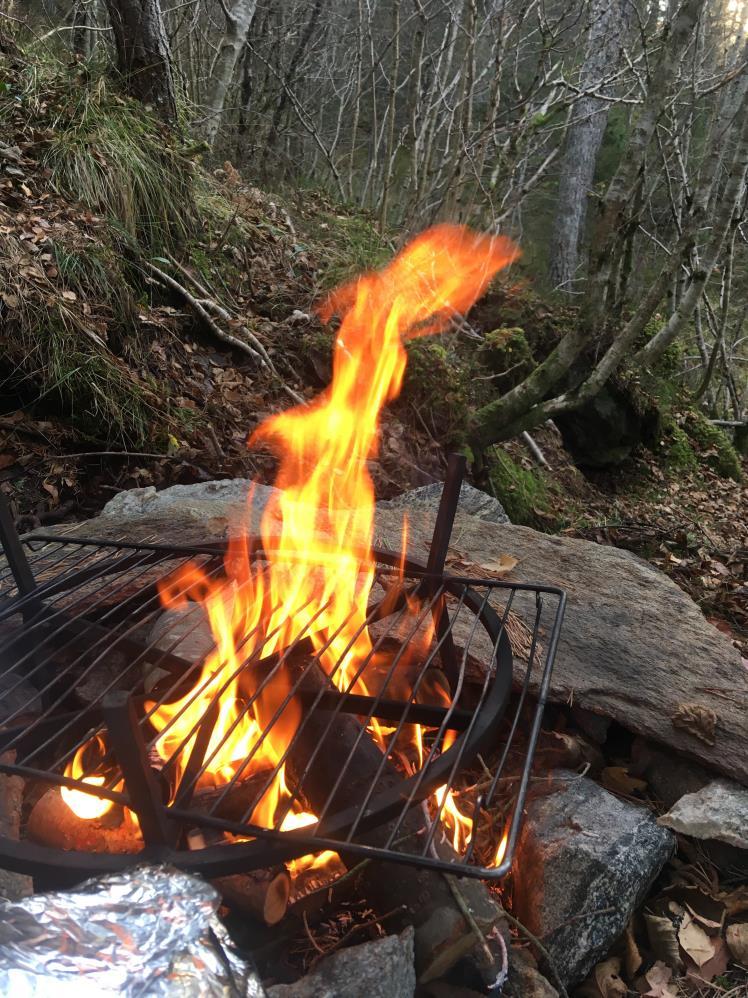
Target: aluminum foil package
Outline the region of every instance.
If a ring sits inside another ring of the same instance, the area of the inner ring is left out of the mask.
[[[219,895],[208,883],[194,876],[166,866],[140,866],[130,870],[93,879],[72,890],[34,895],[16,903],[0,903],[0,994],[21,998],[87,998],[110,995],[144,998],[154,996],[244,998],[263,998],[264,992],[254,969],[233,950],[227,933],[217,915]]]

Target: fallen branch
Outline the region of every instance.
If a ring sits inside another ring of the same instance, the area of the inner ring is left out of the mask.
[[[223,330],[215,321],[211,313],[229,323],[237,321],[224,307],[211,298],[203,285],[180,264],[172,258],[172,262],[182,274],[190,280],[204,297],[198,299],[189,290],[168,274],[148,261],[142,261],[147,269],[162,283],[182,296],[185,300],[197,313],[216,338],[248,354],[279,379],[284,391],[298,404],[305,404],[305,399],[284,382],[263,344],[245,324],[239,328],[247,340],[240,339]]]
[[[159,268],[144,260],[143,265],[163,284],[181,296],[196,312],[210,332],[219,340],[247,354],[264,366],[269,366],[260,353],[246,342],[224,331],[214,320],[202,301],[198,299],[180,283]]]
[[[531,436],[529,432],[523,430],[522,435],[523,440],[526,444],[536,460],[540,464],[544,467],[550,469],[550,466],[540,448]]]

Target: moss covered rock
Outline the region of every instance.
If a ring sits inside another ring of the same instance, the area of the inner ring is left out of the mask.
[[[516,463],[506,451],[497,448],[489,472],[493,490],[512,523],[529,526],[537,526],[546,519],[541,515],[549,508],[549,491],[541,473],[528,470]]]
[[[444,442],[446,446],[461,446],[467,424],[468,410],[471,397],[471,378],[468,367],[456,352],[447,349],[443,344],[433,340],[417,340],[407,344],[408,360],[400,404],[417,409],[422,419],[436,438]]]
[[[690,411],[687,416],[684,424],[684,428],[686,433],[708,465],[720,476],[738,481],[742,478],[741,464],[736,450],[727,434],[719,427],[711,423],[703,413],[696,411]]]
[[[496,391],[504,392],[518,384],[532,372],[536,365],[532,350],[521,327],[499,327],[486,334],[485,339],[479,350],[480,360],[493,376],[492,381]]]
[[[639,444],[649,445],[658,440],[661,426],[659,410],[632,384],[627,384],[620,380],[610,380],[590,402],[576,410],[556,417],[555,421],[562,435],[565,446],[580,467],[599,468],[613,467],[623,462]]]

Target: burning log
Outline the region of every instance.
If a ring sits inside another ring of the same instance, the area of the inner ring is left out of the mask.
[[[137,827],[126,819],[122,808],[114,806],[100,818],[83,818],[78,816],[63,799],[59,788],[47,790],[33,807],[26,826],[26,836],[36,843],[64,850],[78,850],[95,852],[118,853],[137,852],[143,848],[143,840]]]
[[[200,788],[195,791],[190,806],[193,810],[231,821],[239,822],[245,819],[247,812],[258,803],[258,799],[269,781],[273,770],[263,769],[239,781],[227,791],[225,785],[212,788]]]
[[[269,926],[277,925],[283,918],[287,911],[291,888],[291,878],[286,870],[258,870],[247,873],[237,874],[213,880],[212,883],[221,894],[227,905],[253,916]]]
[[[283,918],[287,911],[291,889],[291,878],[287,871],[282,868],[263,869],[217,878],[210,882],[221,894],[226,904],[252,916],[270,926],[277,925]],[[223,841],[222,834],[195,830],[188,835],[188,844],[191,849],[202,849],[209,843]]]
[[[358,889],[380,912],[402,907],[402,923],[414,925],[416,970],[421,984],[439,978],[460,959],[476,951],[477,941],[474,926],[469,923],[446,877],[439,872],[388,862],[367,863],[357,880]],[[361,724],[353,716],[340,714],[331,721],[331,713],[319,709],[308,714],[293,743],[289,757],[291,771],[297,782],[303,774],[303,793],[312,809],[319,815],[324,808],[330,815],[358,805],[367,796],[382,760],[382,752],[368,735],[361,736]],[[485,935],[501,920],[503,912],[484,884],[474,880],[462,880],[459,891],[476,927]],[[423,837],[426,826],[422,810],[418,805],[402,820],[397,836]],[[377,785],[377,793],[399,784],[404,777],[387,761]],[[384,846],[394,826],[389,822],[362,837],[373,846]],[[304,687],[330,688],[320,672],[310,669],[305,676]],[[342,851],[341,858],[349,870],[360,863],[360,859]],[[351,759],[328,806],[328,799],[341,774],[341,761]],[[454,856],[447,847],[440,846],[440,854],[447,859]],[[313,755],[314,760],[307,773],[308,762]]]

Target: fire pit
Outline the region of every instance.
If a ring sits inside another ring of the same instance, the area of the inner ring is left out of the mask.
[[[452,575],[444,570],[466,459],[451,457],[426,564],[409,557],[406,522],[397,554],[374,545],[374,490],[366,463],[377,453],[379,411],[398,392],[406,362],[403,339],[444,329],[456,311],[463,314],[516,252],[508,241],[442,225],[417,238],[386,268],[332,294],[326,312],[342,314],[335,342],[332,384],[319,398],[265,420],[250,438],[279,457],[275,497],[263,512],[259,537],[240,530],[228,543],[185,546],[37,534],[18,539],[6,508],[0,518],[7,568],[0,573],[0,754],[1,770],[25,777],[30,808],[21,842],[0,840],[0,864],[18,871],[78,876],[115,871],[146,858],[221,879],[225,895],[237,890],[271,924],[285,912],[292,874],[334,863],[350,868],[364,858],[411,865],[398,877],[410,903],[430,893],[435,912],[448,910],[450,920],[438,929],[446,946],[454,933],[455,908],[437,871],[498,881],[511,865],[564,607],[564,595],[558,588]],[[510,630],[519,626],[524,634],[524,670],[512,654]],[[431,939],[435,967],[447,957]]]
[[[0,580],[4,690],[17,696],[0,732],[0,751],[16,755],[0,769],[62,789],[62,803],[87,820],[118,811],[131,834],[122,837],[124,851],[59,851],[27,841],[0,840],[0,863],[33,875],[63,866],[82,875],[115,870],[142,859],[141,849],[157,849],[159,858],[210,877],[274,866],[307,854],[328,851],[392,860],[496,881],[509,870],[563,609],[563,594],[554,588],[444,575],[443,563],[461,481],[455,461],[444,491],[428,566],[399,555],[377,550],[374,595],[347,645],[369,627],[374,641],[353,672],[344,672],[345,654],[324,660],[335,638],[313,644],[314,622],[281,650],[273,650],[271,636],[255,644],[251,630],[238,641],[232,662],[210,667],[212,652],[195,662],[182,653],[198,623],[168,641],[142,639],[168,588],[170,601],[186,600],[209,579],[226,588],[226,551],[215,545],[189,548],[37,535],[18,540],[4,511],[2,541],[9,567]],[[458,778],[480,753],[496,743],[512,689],[512,654],[505,623],[519,594],[532,594],[536,610],[526,674],[497,764],[465,817],[472,831],[461,855],[445,847],[439,827],[451,808]],[[476,852],[510,752],[532,670],[541,670],[539,699],[525,753],[522,777],[508,826],[487,832],[496,847],[490,866]],[[494,659],[482,663],[482,681],[472,681],[469,707],[462,699],[473,641],[480,628],[489,636]],[[232,771],[223,778],[204,780],[238,729],[256,725],[253,740],[232,753]],[[259,541],[247,549],[248,562],[261,574],[269,557]],[[219,719],[228,689],[234,690],[231,720]],[[105,667],[105,679],[95,688],[90,678]],[[147,676],[161,677],[148,693]]]

